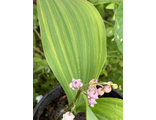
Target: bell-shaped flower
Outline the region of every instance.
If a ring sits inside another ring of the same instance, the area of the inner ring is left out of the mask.
[[[79,90],[79,88],[83,86],[83,84],[80,79],[72,79],[72,82],[68,85],[74,90],[76,89]]]
[[[93,105],[98,103],[94,100],[96,99],[92,99],[88,98],[88,102],[91,107],[93,107],[95,106]]]
[[[88,98],[95,99],[99,98],[98,97],[98,95],[97,91],[95,91],[91,90],[93,91],[87,91],[88,93]]]
[[[76,117],[72,114],[74,113],[66,112],[67,113],[63,114],[63,119],[61,120],[72,120]]]

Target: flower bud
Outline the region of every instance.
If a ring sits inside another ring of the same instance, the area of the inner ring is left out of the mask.
[[[97,91],[98,95],[102,96],[103,94],[104,96],[104,89],[102,88],[98,88]]]
[[[111,86],[105,86],[104,91],[106,93],[110,93],[112,89]]]
[[[115,89],[119,88],[118,87],[118,85],[116,84],[112,84],[112,87]]]

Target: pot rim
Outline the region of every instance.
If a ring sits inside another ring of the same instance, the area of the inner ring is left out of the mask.
[[[35,116],[36,112],[38,109],[38,108],[40,105],[49,95],[50,94],[54,91],[60,87],[62,86],[60,85],[56,85],[58,86],[53,87],[50,91],[46,93],[43,97],[37,104],[33,110],[33,118]]]

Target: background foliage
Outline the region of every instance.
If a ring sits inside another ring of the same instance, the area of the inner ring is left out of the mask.
[[[123,19],[121,14],[123,7],[117,2],[121,2],[121,0],[116,1],[108,0],[90,0],[91,3],[94,4],[103,19],[106,28],[107,42],[107,59],[105,64],[101,72],[99,79],[99,81],[111,81],[118,84],[119,86],[118,90],[122,93],[123,93],[123,55],[121,50],[123,49],[123,40],[122,40],[120,45],[118,45],[116,38],[117,38],[116,33],[116,29],[118,29],[118,25],[116,21],[120,21],[119,29],[123,30],[122,25]],[[46,61],[43,50],[40,35],[40,31],[37,14],[37,7],[34,3],[33,6],[33,106],[34,108],[37,102],[36,100],[36,96],[41,95],[39,94],[43,95],[47,92],[54,87],[59,84],[53,73],[49,67]],[[119,40],[123,39],[123,32],[118,33],[118,34],[122,33]]]

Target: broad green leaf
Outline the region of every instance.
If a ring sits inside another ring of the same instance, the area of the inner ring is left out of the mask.
[[[88,104],[88,101],[86,96],[84,94],[83,97],[85,99],[86,105],[86,119],[89,120],[98,120],[94,113],[93,112],[90,108]]]
[[[102,19],[99,13],[95,7],[87,1],[83,0],[38,0],[38,14],[41,32],[41,36],[42,42],[43,47],[46,58],[47,61],[54,74],[62,86],[66,93],[69,103],[71,103],[75,97],[77,90],[73,90],[68,86],[72,82],[72,78],[81,79],[84,84],[88,83],[93,77],[98,78],[101,70],[105,62],[106,58],[106,36],[105,27]],[[81,104],[83,100],[82,94],[79,99],[80,99],[78,103]]]
[[[110,3],[112,4],[107,5],[106,9],[114,9],[115,7],[115,3]]]
[[[99,12],[102,18],[103,18],[104,14],[104,5],[103,4],[101,5],[97,5],[95,6]]]
[[[119,50],[123,55],[123,1],[119,6],[116,12],[116,18],[114,30],[115,41],[117,44]]]
[[[95,101],[97,101],[97,105],[96,103],[92,109],[91,107],[91,109],[95,115],[98,119],[99,120],[123,120],[123,101],[122,99],[114,98],[100,98]]]

